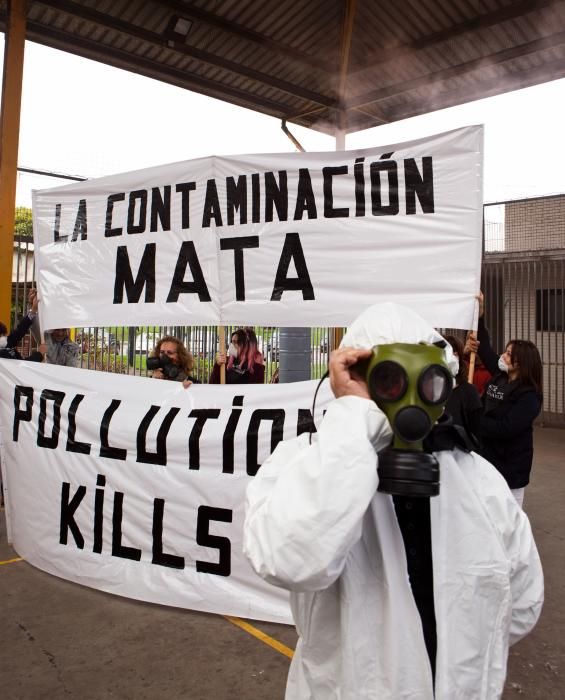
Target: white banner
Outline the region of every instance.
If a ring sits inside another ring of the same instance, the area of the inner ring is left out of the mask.
[[[0,359],[0,419],[6,511],[14,549],[31,564],[54,575],[98,589],[136,599],[209,612],[280,622],[290,622],[287,592],[261,581],[242,555],[245,486],[280,440],[308,430],[312,420],[311,408],[316,381],[282,385],[194,386],[185,391],[180,383]],[[327,382],[318,395],[315,420],[319,421],[331,396]]]
[[[236,324],[294,326],[346,326],[369,304],[390,300],[410,306],[435,326],[471,328],[480,279],[482,220],[482,171],[483,127],[473,126],[411,142],[358,151],[209,157],[33,192],[34,235],[42,328],[90,325],[161,325]]]

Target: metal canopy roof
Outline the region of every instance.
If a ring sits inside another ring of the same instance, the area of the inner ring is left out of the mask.
[[[27,38],[32,41],[118,67],[328,133],[351,132],[565,76],[565,0],[336,0],[29,0]],[[6,25],[6,0],[0,1],[0,28]]]

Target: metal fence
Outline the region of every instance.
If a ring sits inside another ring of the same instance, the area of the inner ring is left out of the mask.
[[[494,349],[502,350],[507,340],[519,338],[533,341],[540,350],[544,373],[544,405],[541,422],[565,425],[565,195],[523,202],[500,204],[493,208],[485,207],[485,252],[483,257],[482,284],[486,300],[486,316]],[[81,367],[113,372],[146,376],[146,360],[160,337],[170,335],[178,337],[194,354],[196,379],[207,383],[219,345],[218,329],[214,327],[190,326],[154,326],[146,327],[73,328],[73,337],[82,347]],[[33,245],[29,235],[16,235],[14,239],[13,294],[12,323],[25,311],[28,293],[35,275]],[[311,329],[311,377],[318,378],[325,372],[334,337],[333,329],[322,327]],[[266,366],[266,382],[271,380],[279,364],[279,329],[275,327],[254,327]],[[226,339],[235,328],[226,327]]]

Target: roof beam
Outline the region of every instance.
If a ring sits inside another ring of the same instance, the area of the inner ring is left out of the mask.
[[[449,41],[463,34],[477,32],[481,30],[525,15],[534,11],[539,11],[560,4],[563,0],[520,0],[512,4],[489,13],[477,16],[444,30],[417,39],[407,44],[386,49],[380,49],[366,56],[362,65],[355,66],[350,74],[354,76],[376,67],[382,64],[431,47],[437,44]]]
[[[356,0],[346,0],[344,6],[344,10],[342,26],[342,34],[340,50],[340,62],[337,91],[340,108],[345,104],[351,47],[356,8]],[[344,130],[346,126],[346,112],[340,109],[337,115],[337,129]]]
[[[286,118],[289,111],[288,106],[246,92],[222,83],[218,83],[168,66],[158,65],[149,59],[105,45],[102,59],[100,55],[100,43],[92,40],[84,39],[77,40],[66,32],[46,27],[29,19],[27,37],[32,41],[65,51],[119,68],[157,79],[185,89],[192,89],[203,94],[253,109],[260,107],[265,113],[278,118]]]
[[[503,79],[499,77],[481,81],[473,87],[455,90],[450,90],[440,95],[435,95],[428,100],[420,97],[405,102],[390,112],[390,121],[396,121],[485,98],[499,95],[504,93],[522,89],[565,77],[565,62],[561,60],[555,60],[539,66],[526,72],[517,72],[506,75]]]
[[[503,50],[493,54],[452,66],[430,74],[426,74],[414,79],[394,84],[360,95],[347,101],[346,105],[348,109],[361,107],[373,104],[389,97],[406,93],[412,90],[438,83],[453,77],[464,75],[476,70],[483,69],[488,65],[506,62],[516,58],[560,45],[565,44],[565,32],[561,32],[530,42]]]
[[[147,42],[173,50],[194,59],[229,71],[235,74],[240,75],[282,91],[294,97],[299,97],[319,105],[332,108],[336,107],[336,100],[277,78],[247,66],[237,63],[186,44],[175,42],[173,48],[169,46],[168,40],[164,35],[147,30],[139,26],[69,0],[37,0],[42,4],[64,12],[71,16],[80,18],[96,24],[134,37]],[[80,36],[74,36],[78,41],[82,40]],[[101,47],[105,46],[103,42],[99,42]]]
[[[230,34],[266,47],[287,59],[291,58],[295,62],[322,70],[332,75],[335,71],[335,64],[314,57],[280,43],[263,34],[256,32],[244,26],[231,21],[189,3],[177,0],[160,0],[160,4],[168,7],[184,17],[188,17],[216,27]]]

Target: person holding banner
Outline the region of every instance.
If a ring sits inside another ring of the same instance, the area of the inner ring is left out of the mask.
[[[0,356],[9,359],[23,359],[16,346],[22,341],[24,337],[30,329],[37,315],[38,306],[39,300],[35,289],[29,290],[29,297],[30,307],[28,312],[22,319],[14,330],[8,334],[8,330],[4,323],[0,323]],[[32,359],[37,360],[38,353]],[[40,362],[44,358],[41,357]]]
[[[504,353],[499,356],[491,347],[489,334],[484,321],[484,298],[481,292],[479,299],[479,319],[477,341],[468,340],[471,351],[477,351],[483,363],[493,376],[487,385],[483,397],[484,409],[480,424],[481,454],[495,466],[505,479],[518,503],[522,507],[525,488],[529,482],[533,459],[533,424],[540,412],[543,400],[542,363],[538,349],[532,341],[516,339],[508,341]]]
[[[248,327],[237,329],[232,333],[227,356],[225,352],[218,353],[209,381],[212,385],[221,383],[220,376],[220,368],[222,364],[226,366],[226,384],[264,384],[265,370],[263,355],[258,349],[257,337],[253,329]]]
[[[247,488],[243,551],[259,576],[290,591],[291,607],[299,638],[287,681],[286,700],[385,698],[392,700],[493,700],[502,696],[509,647],[534,628],[543,602],[543,573],[527,516],[517,505],[498,471],[478,454],[466,451],[452,428],[444,429],[436,421],[450,392],[455,365],[451,349],[434,328],[409,309],[393,304],[379,304],[368,309],[352,324],[329,363],[330,383],[336,399],[330,404],[316,434],[306,434],[280,443]],[[424,434],[428,449],[421,450]]]

